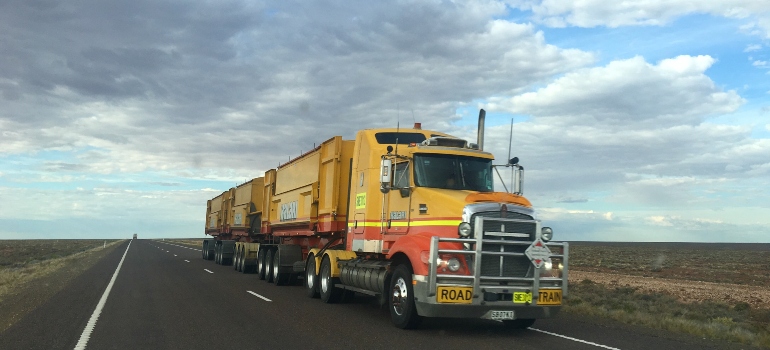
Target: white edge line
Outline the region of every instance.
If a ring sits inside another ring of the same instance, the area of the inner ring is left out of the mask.
[[[266,301],[270,302],[273,301],[269,299],[252,291],[247,291],[248,293],[253,295]]]
[[[86,347],[98,319],[116,279],[129,249],[131,244],[130,240],[128,245],[111,279],[92,314],[74,349],[77,350],[84,350]]]
[[[620,350],[620,349],[612,347],[583,340],[567,336],[538,329],[529,327],[531,328],[528,329],[531,330],[554,336],[559,337],[577,342],[602,348],[612,350]]]
[[[207,269],[205,269],[203,270],[209,273],[213,274],[214,272],[211,271]]]

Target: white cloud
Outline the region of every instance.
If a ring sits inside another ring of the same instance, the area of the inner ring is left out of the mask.
[[[768,67],[768,61],[756,60],[752,62],[752,65],[756,67],[765,68],[763,67]]]
[[[72,18],[40,25],[27,6],[20,6],[2,17],[0,32],[11,33],[22,31],[29,41],[3,43],[14,84],[0,85],[20,97],[0,105],[0,130],[9,130],[0,141],[0,153],[21,154],[42,150],[91,150],[79,156],[79,166],[101,174],[150,171],[218,171],[220,177],[242,178],[272,168],[329,137],[341,134],[351,139],[358,128],[395,126],[398,116],[411,120],[411,115],[435,129],[447,129],[459,118],[453,115],[457,104],[496,95],[509,95],[526,86],[595,62],[593,54],[573,49],[561,49],[549,44],[533,26],[492,19],[505,13],[504,4],[495,2],[443,4],[433,3],[403,3],[362,6],[319,4],[296,6],[281,3],[270,9],[273,17],[265,17],[265,9],[235,1],[222,4],[163,4],[174,16],[167,17],[139,6],[126,13],[114,13],[99,2],[65,5]],[[100,19],[108,14],[127,26],[121,27]],[[83,35],[78,23],[87,23],[93,29]],[[17,70],[13,62],[24,62],[29,69]],[[150,29],[144,23],[155,23]]]
[[[609,27],[632,26],[665,25],[683,16],[693,14],[705,14],[730,18],[743,19],[749,22],[740,29],[750,34],[770,38],[770,3],[763,0],[684,1],[651,0],[641,1],[609,1],[595,0],[573,1],[545,0],[507,0],[511,6],[524,10],[532,11],[535,20],[549,26],[556,27],[574,26],[583,27],[605,26]]]
[[[762,49],[762,45],[758,44],[749,44],[744,50],[744,52],[751,52],[758,51]]]
[[[700,123],[706,115],[729,113],[736,110],[745,101],[734,91],[721,91],[703,72],[716,62],[709,56],[681,56],[660,61],[657,65],[648,64],[641,56],[630,59],[610,62],[607,66],[584,69],[569,73],[535,92],[526,93],[507,100],[492,101],[489,108],[531,114],[541,117],[553,117],[570,118],[570,122],[579,125],[593,125],[598,122],[607,123],[655,124],[655,128],[687,124],[694,125]]]

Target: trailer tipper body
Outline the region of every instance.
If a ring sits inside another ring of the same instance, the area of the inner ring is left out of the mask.
[[[238,192],[245,184],[225,192],[208,203],[206,233],[215,238],[204,241],[204,259],[213,244],[215,261],[224,264],[234,263],[236,270],[255,271],[259,277],[277,285],[292,284],[301,279],[307,294],[328,303],[343,302],[357,293],[378,296],[380,301],[388,306],[394,326],[414,329],[423,317],[481,318],[499,320],[514,328],[529,327],[536,319],[555,316],[567,294],[568,244],[550,242],[553,232],[538,221],[531,204],[521,193],[523,169],[515,158],[500,166],[493,165],[493,155],[483,150],[483,124],[480,117],[479,143],[474,144],[440,132],[423,130],[417,123],[414,129],[373,129],[358,131],[355,140],[344,140],[338,136],[250,182],[252,188],[239,198]],[[494,192],[494,178],[500,177],[499,168],[510,170],[515,180],[510,191]],[[262,191],[253,190],[259,183]]]

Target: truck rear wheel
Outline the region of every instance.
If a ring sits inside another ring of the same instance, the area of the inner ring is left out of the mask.
[[[391,279],[389,293],[390,291],[390,312],[392,321],[395,326],[402,329],[412,329],[417,327],[423,318],[417,314],[414,298],[414,292],[412,282],[412,272],[410,267],[402,264],[396,268]]]
[[[235,249],[233,259],[233,266],[236,271],[240,271],[240,249]]]
[[[265,259],[266,257],[267,249],[260,249],[258,253],[257,262],[257,271],[258,277],[261,281],[266,279],[266,269],[267,271]]]
[[[278,286],[286,285],[290,278],[290,273],[280,273],[280,251],[278,248],[274,253],[272,265],[273,273],[273,282]]]
[[[272,283],[274,281],[273,276],[273,259],[274,253],[273,249],[269,249],[266,254],[265,261],[265,278],[268,282]]]
[[[311,255],[307,259],[305,280],[304,282],[306,290],[306,295],[311,298],[315,298],[319,297],[318,287],[319,279],[315,272],[316,270],[316,261],[315,256]]]
[[[504,320],[503,323],[505,326],[514,329],[525,329],[530,327],[535,323],[535,319],[517,319],[515,320]]]
[[[319,286],[321,300],[327,303],[335,303],[340,300],[342,290],[335,287],[335,283],[339,283],[338,278],[333,278],[331,271],[331,263],[328,255],[323,258],[321,266]]]

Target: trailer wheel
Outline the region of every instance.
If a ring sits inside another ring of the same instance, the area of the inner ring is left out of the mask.
[[[342,290],[335,287],[335,284],[338,283],[338,278],[333,278],[331,275],[331,263],[328,255],[323,258],[321,268],[319,286],[321,300],[326,303],[337,303],[340,299]]]
[[[216,251],[215,249],[214,260],[215,264],[220,264],[220,253],[218,249]]]
[[[318,275],[315,274],[316,268],[316,260],[314,255],[310,255],[307,260],[306,269],[305,281],[304,282],[306,290],[306,295],[311,298],[315,298],[319,297],[319,293],[318,289],[319,279]]]
[[[245,263],[244,265],[245,257],[244,258],[245,252],[243,246],[242,248],[237,250],[237,258],[236,269],[238,272],[242,272],[245,273],[244,269]]]
[[[240,250],[236,248],[234,252],[233,261],[233,266],[236,271],[240,271],[239,266],[239,258]]]
[[[251,272],[252,269],[251,266],[246,264],[246,254],[245,247],[241,252],[240,258],[239,271],[245,274]]]
[[[396,268],[391,279],[390,288],[390,312],[392,321],[395,326],[402,329],[412,329],[417,327],[423,318],[417,314],[414,298],[414,292],[412,282],[412,273],[411,268],[407,265],[402,264]]]
[[[266,265],[265,261],[266,249],[260,249],[258,252],[257,263],[257,267],[258,277],[261,281],[266,279]]]
[[[513,329],[525,329],[530,327],[535,323],[535,319],[516,319],[514,320],[503,320],[503,324],[507,327]]]
[[[273,257],[274,253],[273,249],[269,249],[266,254],[265,261],[265,278],[268,282],[272,283],[274,281],[273,276]]]
[[[273,272],[273,282],[278,286],[286,285],[288,283],[289,279],[291,273],[280,273],[280,254],[278,248],[274,253],[272,266]]]

